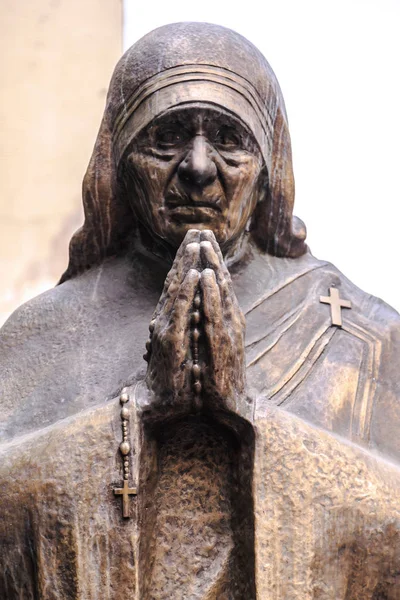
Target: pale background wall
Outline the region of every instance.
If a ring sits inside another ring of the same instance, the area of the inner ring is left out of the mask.
[[[317,257],[330,260],[361,288],[384,299],[400,311],[399,252],[400,195],[398,182],[400,169],[400,0],[216,0],[157,2],[140,3],[136,0],[125,0],[124,45],[128,46],[148,31],[165,23],[186,20],[207,21],[231,27],[255,43],[270,62],[280,82],[286,102],[293,145],[296,186],[296,213],[307,223],[310,248]]]
[[[297,190],[296,213],[304,219],[309,229],[309,243],[315,255],[332,261],[361,288],[383,298],[400,310],[400,285],[398,281],[399,166],[400,118],[400,68],[400,0],[248,0],[237,4],[230,0],[203,0],[199,3],[125,0],[124,35],[125,48],[149,30],[165,23],[182,20],[209,20],[235,29],[253,41],[267,57],[278,76],[286,101],[292,133]],[[104,105],[106,89],[113,68],[122,50],[122,9],[120,0],[1,0],[0,5],[0,279],[0,322],[20,303],[54,284],[66,266],[69,236],[82,223],[80,184],[94,143]]]
[[[81,197],[81,183],[96,136],[104,106],[106,91],[112,70],[121,53],[122,41],[122,6],[120,0],[1,0],[0,5],[0,220],[0,324],[13,309],[25,300],[54,285],[66,266],[69,239],[82,220]]]

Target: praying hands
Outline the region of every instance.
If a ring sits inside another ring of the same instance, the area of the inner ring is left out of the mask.
[[[243,393],[245,386],[244,343],[245,321],[234,292],[229,272],[224,263],[222,253],[212,231],[190,230],[181,245],[165,282],[164,289],[150,324],[150,339],[147,345],[148,370],[146,379],[149,389],[153,392],[155,405],[161,409],[173,407],[180,413],[226,409],[234,405],[237,396]]]

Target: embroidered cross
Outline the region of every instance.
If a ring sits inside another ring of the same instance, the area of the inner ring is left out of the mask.
[[[320,303],[330,304],[331,308],[331,313],[332,325],[340,327],[342,326],[341,308],[345,308],[352,309],[351,302],[340,298],[339,291],[336,287],[329,287],[330,296],[320,296]]]

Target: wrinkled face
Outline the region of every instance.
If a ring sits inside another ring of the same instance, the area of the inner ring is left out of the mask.
[[[213,230],[219,243],[224,247],[243,231],[256,205],[260,184],[260,175],[263,163],[260,151],[252,135],[239,120],[229,113],[216,108],[195,103],[172,108],[158,117],[136,137],[130,148],[126,161],[129,175],[128,186],[128,195],[136,216],[146,227],[175,247],[179,246],[187,231],[192,228]]]

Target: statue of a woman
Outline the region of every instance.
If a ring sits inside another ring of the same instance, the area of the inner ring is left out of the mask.
[[[293,217],[294,185],[289,132],[282,94],[269,64],[252,44],[231,30],[209,24],[183,23],[163,27],[145,36],[125,53],[115,69],[100,130],[82,188],[86,222],[71,240],[69,265],[58,286],[17,309],[1,330],[0,597],[8,599],[153,600],[312,600],[400,599],[400,470],[399,315],[381,301],[360,291],[333,266],[314,258],[306,248],[304,224]]]

